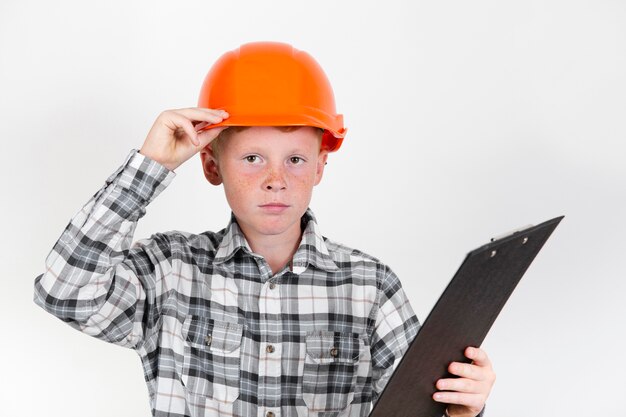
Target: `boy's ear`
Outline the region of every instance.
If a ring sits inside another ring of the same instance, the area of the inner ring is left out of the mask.
[[[316,171],[316,178],[315,185],[318,185],[321,181],[323,174],[325,166],[326,165],[329,152],[325,150],[321,150],[318,157]]]
[[[210,143],[200,152],[200,156],[202,164],[205,177],[212,185],[220,185],[222,181],[216,157],[214,156]]]

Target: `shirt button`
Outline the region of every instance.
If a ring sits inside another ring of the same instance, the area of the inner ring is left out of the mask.
[[[275,349],[273,345],[267,345],[266,348],[266,352],[269,353],[274,353]]]
[[[270,289],[272,290],[276,288],[276,283],[272,282],[271,282],[269,286]]]
[[[275,417],[275,413],[271,411],[270,411],[266,413],[266,417]]]
[[[337,357],[338,355],[338,349],[336,347],[332,347],[330,350],[330,355],[333,357]]]
[[[207,335],[205,339],[205,342],[207,346],[210,346],[212,341],[212,337],[211,335]]]

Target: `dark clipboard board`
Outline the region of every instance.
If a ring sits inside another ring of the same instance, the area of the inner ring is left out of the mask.
[[[563,217],[561,216],[532,227],[521,230],[482,246],[469,253],[433,308],[406,352],[369,416],[372,417],[441,417],[447,405],[433,401],[432,394],[436,391],[435,383],[439,378],[452,376],[446,370],[451,361],[470,362],[463,354],[466,346],[480,346],[498,315],[518,283],[534,259]]]

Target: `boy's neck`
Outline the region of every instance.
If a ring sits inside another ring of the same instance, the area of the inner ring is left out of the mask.
[[[268,263],[271,269],[273,275],[283,269],[286,265],[292,261],[294,255],[297,250],[301,240],[302,232],[299,225],[284,233],[279,235],[256,235],[253,233],[246,233],[246,230],[242,229],[248,243],[253,252],[262,256]]]

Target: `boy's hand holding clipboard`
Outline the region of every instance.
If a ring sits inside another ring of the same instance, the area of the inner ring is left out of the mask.
[[[529,227],[484,245],[470,252],[442,294],[399,364],[372,411],[369,417],[441,417],[446,410],[446,404],[434,401],[433,393],[436,389],[458,391],[462,393],[441,394],[446,402],[463,393],[481,391],[480,387],[464,388],[463,383],[476,384],[476,379],[471,377],[472,372],[479,372],[478,378],[488,377],[490,367],[489,360],[481,349],[467,349],[467,347],[479,347],[507,300],[541,248],[562,219],[562,215],[533,227]],[[452,413],[458,411],[458,406],[450,405],[448,410]]]

